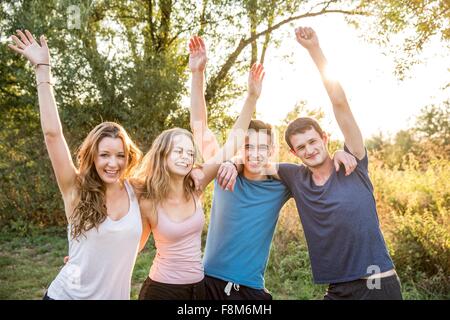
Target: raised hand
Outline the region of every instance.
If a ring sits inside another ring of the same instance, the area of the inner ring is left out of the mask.
[[[50,56],[49,51],[45,37],[42,35],[40,38],[40,44],[36,41],[32,34],[26,29],[24,34],[21,30],[17,30],[17,34],[19,38],[15,35],[10,36],[16,45],[8,44],[9,48],[22,55],[30,61],[33,65],[42,64],[50,64]]]
[[[206,49],[205,45],[201,37],[195,36],[190,39],[189,46],[189,54],[190,52],[189,61],[189,67],[192,72],[204,72],[207,60]]]
[[[258,63],[254,63],[252,67],[249,74],[248,83],[248,95],[257,98],[259,98],[260,95],[262,90],[262,84],[265,74],[263,65]]]
[[[319,41],[317,36],[315,32],[312,28],[308,27],[299,27],[295,29],[296,39],[302,46],[308,50],[318,47],[319,47]]]

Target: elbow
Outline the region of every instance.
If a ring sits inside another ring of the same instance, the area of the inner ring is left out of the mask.
[[[190,125],[191,131],[203,132],[208,128],[206,120],[201,118],[200,119],[196,119],[192,117],[191,117],[190,121]]]
[[[45,130],[44,132],[44,136],[46,141],[50,141],[58,139],[61,135],[61,132],[60,132],[56,130]]]
[[[342,98],[340,98],[333,100],[332,104],[333,106],[333,108],[341,109],[345,109],[349,108],[348,102],[346,98],[344,97]]]

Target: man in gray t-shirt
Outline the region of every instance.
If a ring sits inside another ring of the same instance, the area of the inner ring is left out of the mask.
[[[325,70],[327,62],[314,31],[310,28],[297,28],[295,32],[297,40],[309,53],[321,74],[324,86],[332,103],[335,116],[345,140],[344,150],[356,157],[357,166],[355,170],[335,170],[333,162],[327,149],[328,137],[316,120],[306,117],[298,118],[289,124],[285,133],[285,138],[292,154],[302,161],[302,165],[284,163],[272,166],[267,172],[285,183],[290,190],[296,202],[308,246],[314,280],[317,283],[326,283],[330,285],[323,299],[402,299],[400,283],[387,249],[379,224],[372,184],[368,174],[368,159],[361,132],[353,116],[343,89],[337,81],[327,78]]]
[[[335,172],[327,147],[328,138],[314,119],[303,117],[292,121],[288,126],[285,133],[285,139],[292,153],[303,162],[303,165],[287,164],[279,164],[278,175],[291,191],[295,199],[306,237],[315,282],[330,284],[324,299],[402,299],[400,284],[380,229],[373,192],[373,187],[368,174],[368,159],[361,132],[353,116],[343,89],[337,81],[327,78],[326,71],[327,62],[315,33],[311,28],[297,28],[295,32],[297,41],[307,50],[322,76],[322,80],[332,104],[336,120],[344,136],[345,142],[345,150],[356,157],[358,164],[356,170],[348,176],[343,171]]]

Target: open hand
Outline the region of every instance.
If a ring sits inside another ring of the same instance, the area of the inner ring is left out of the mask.
[[[195,36],[190,39],[189,46],[189,67],[192,72],[204,72],[207,60],[206,49],[205,45],[201,37]]]
[[[249,74],[248,83],[248,92],[249,96],[253,96],[254,97],[259,98],[260,95],[262,90],[262,84],[265,74],[263,65],[258,63],[254,63],[252,67]]]
[[[15,35],[10,36],[16,45],[8,44],[9,48],[22,55],[30,61],[33,65],[42,64],[50,64],[50,56],[49,51],[45,37],[42,35],[40,38],[40,44],[36,41],[32,34],[26,29],[24,34],[21,30],[17,30],[18,37]]]

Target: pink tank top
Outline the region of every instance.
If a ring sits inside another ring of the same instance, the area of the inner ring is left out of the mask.
[[[156,248],[156,254],[151,267],[149,276],[152,280],[163,283],[174,284],[188,284],[200,282],[204,277],[204,271],[202,262],[201,241],[201,235],[205,220],[204,214],[201,204],[195,198],[196,209],[193,215],[181,222],[175,222],[171,220],[161,207],[157,207],[158,219],[157,227],[152,230]]]

